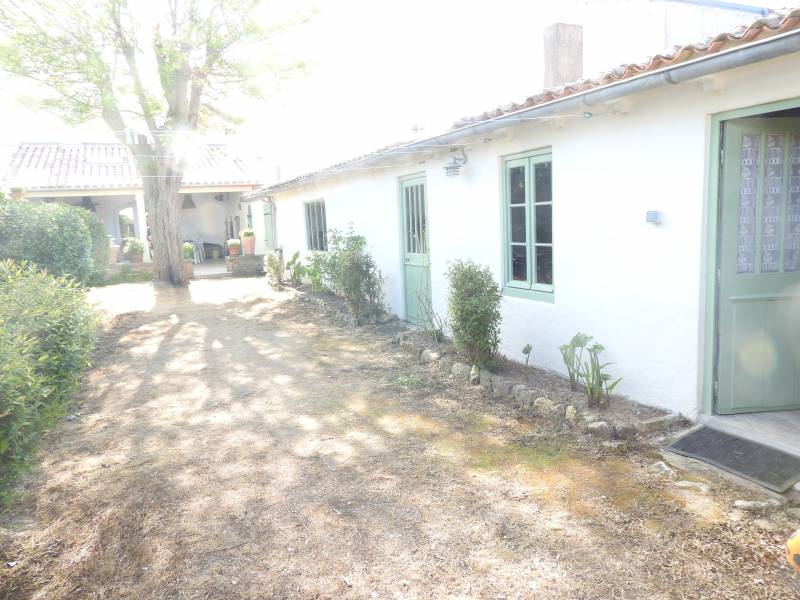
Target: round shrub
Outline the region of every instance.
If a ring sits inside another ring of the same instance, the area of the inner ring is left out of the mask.
[[[86,300],[85,292],[74,279],[54,276],[38,269],[32,264],[1,261],[0,266],[0,502],[7,498],[6,490],[33,452],[41,431],[61,416],[78,384],[79,373],[88,365],[95,340],[95,317]]]
[[[450,265],[447,274],[449,281],[448,314],[454,342],[470,363],[483,367],[490,366],[497,351],[499,343],[501,317],[499,308],[502,295],[489,267],[482,267],[471,261],[456,261]]]
[[[57,203],[47,203],[7,200],[0,197],[0,260],[31,261],[56,276],[69,275],[82,282],[87,282],[93,273],[92,250],[92,235],[86,223],[85,209]]]
[[[324,280],[335,292],[345,300],[353,314],[359,316],[378,315],[383,309],[383,277],[373,257],[366,249],[366,238],[355,233],[352,228],[344,233],[331,229],[328,242],[328,250],[321,262]]]

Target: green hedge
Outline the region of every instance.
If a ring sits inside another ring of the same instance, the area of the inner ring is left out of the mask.
[[[29,462],[34,453],[42,430],[53,423],[64,414],[68,403],[77,387],[79,374],[88,364],[95,340],[96,319],[86,300],[85,292],[74,279],[57,277],[39,270],[32,264],[17,264],[12,261],[1,261],[0,266],[0,507],[10,498],[10,486]]]
[[[105,272],[109,264],[110,244],[109,237],[104,225],[94,213],[84,209],[76,208],[89,232],[91,240],[91,249],[92,269],[95,275],[101,274]]]
[[[94,214],[82,208],[63,204],[8,200],[0,197],[0,260],[30,261],[58,276],[69,275],[86,284],[96,273],[105,271],[108,264],[109,244],[103,225]]]

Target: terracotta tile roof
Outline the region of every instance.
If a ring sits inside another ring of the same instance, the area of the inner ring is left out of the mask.
[[[546,89],[539,93],[528,97],[521,103],[512,103],[478,115],[461,119],[454,124],[452,128],[457,128],[497,117],[592,89],[597,88],[639,75],[699,58],[738,46],[764,39],[793,30],[800,29],[800,8],[774,10],[769,16],[759,19],[748,26],[743,26],[734,31],[719,34],[700,42],[674,47],[671,52],[664,54],[657,54],[640,63],[627,63],[611,69],[593,78],[583,79],[561,86]]]
[[[133,157],[127,147],[120,144],[104,143],[65,144],[59,143],[20,143],[12,155],[9,167],[3,182],[6,187],[20,187],[29,191],[51,191],[138,188],[142,186],[142,181],[138,174]],[[231,155],[225,145],[200,145],[195,148],[183,180],[184,186],[259,185],[260,181],[249,173],[242,159]]]
[[[299,186],[323,175],[359,168],[355,165],[370,159],[376,159],[385,154],[392,154],[399,149],[412,153],[432,140],[455,133],[461,129],[550,102],[557,101],[579,93],[601,88],[621,81],[713,55],[742,45],[761,41],[778,35],[800,30],[800,8],[773,10],[769,15],[757,20],[750,25],[741,27],[734,31],[719,34],[700,42],[675,47],[671,53],[654,55],[642,63],[624,64],[609,70],[594,78],[580,80],[566,85],[548,89],[527,98],[521,103],[512,103],[481,114],[459,120],[446,132],[425,140],[394,144],[354,158],[274,184],[268,187],[245,195],[245,199],[252,199],[271,193]]]

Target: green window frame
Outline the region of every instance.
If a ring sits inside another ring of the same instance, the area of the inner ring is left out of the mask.
[[[506,295],[529,298],[549,302],[554,302],[553,254],[554,248],[552,217],[553,197],[552,174],[552,149],[547,148],[505,157],[502,162],[503,209],[503,287]]]

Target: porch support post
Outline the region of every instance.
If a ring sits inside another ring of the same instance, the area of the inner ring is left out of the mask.
[[[143,190],[135,192],[136,210],[136,225],[138,237],[144,244],[144,249],[143,260],[146,264],[151,262],[149,243],[147,237],[146,211],[145,209],[144,194]]]

